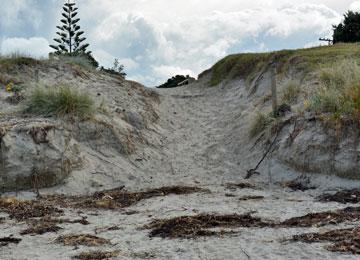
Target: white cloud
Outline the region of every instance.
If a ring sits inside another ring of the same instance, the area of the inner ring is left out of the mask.
[[[115,58],[119,58],[130,78],[137,79],[149,85],[163,81],[172,74],[197,74],[209,67],[219,59],[230,53],[248,51],[265,51],[283,48],[297,48],[305,46],[316,46],[318,37],[331,36],[332,25],[341,22],[342,14],[349,7],[353,9],[360,8],[360,0],[317,0],[315,5],[313,0],[302,0],[300,5],[299,0],[259,0],[255,1],[241,0],[136,0],[126,1],[112,0],[102,0],[100,5],[98,0],[77,0],[81,20],[81,24],[90,43],[90,49],[103,66],[111,67]],[[44,36],[43,28],[51,25],[55,32],[54,19],[54,7],[59,8],[55,13],[61,13],[58,0],[46,0],[47,5],[40,15],[37,7],[44,6],[43,1],[31,0],[16,0],[10,1],[0,0],[2,9],[0,11],[0,29],[18,27],[24,24],[24,13],[28,14],[26,20],[29,24],[41,24],[36,35]],[[40,49],[25,41],[23,49],[38,51]],[[21,46],[13,44],[5,46],[7,49]],[[47,7],[53,7],[49,12],[45,11]],[[25,26],[23,29],[25,36],[27,31]],[[7,37],[4,32],[2,37]]]
[[[195,74],[192,70],[182,68],[174,66],[159,65],[161,66],[157,66],[153,67],[153,71],[156,76],[160,78],[168,78],[172,76],[179,75],[177,74],[184,75],[188,75],[195,76]]]
[[[51,51],[48,41],[44,38],[33,37],[28,39],[24,38],[7,38],[2,41],[0,51],[3,54],[10,54],[16,52],[20,52],[18,53],[30,55],[34,57],[47,57],[49,52]]]
[[[351,4],[349,9],[353,11],[360,11],[360,1],[356,1]]]

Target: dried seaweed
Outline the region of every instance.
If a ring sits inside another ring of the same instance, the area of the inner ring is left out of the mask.
[[[327,247],[328,250],[333,251],[347,253],[360,254],[360,227],[353,228],[343,229],[334,230],[322,233],[310,233],[298,235],[293,236],[292,241],[299,241],[308,243],[321,242],[333,242],[333,244]]]
[[[333,211],[329,211],[316,213],[311,213],[304,216],[291,218],[286,220],[279,224],[280,227],[305,227],[318,226],[322,226],[330,224],[338,224],[347,221],[356,221],[360,220],[360,207],[349,207],[342,209]]]
[[[78,255],[74,256],[75,259],[86,260],[99,260],[113,258],[111,257],[116,257],[120,255],[120,251],[107,252],[97,251],[93,251],[89,252],[84,252]]]
[[[283,188],[288,188],[292,190],[293,191],[305,191],[313,189],[316,189],[316,187],[312,186],[310,186],[310,181],[305,181],[297,179],[294,180],[285,182],[284,182],[280,184]]]
[[[346,190],[340,191],[334,194],[324,194],[318,197],[318,201],[323,202],[338,202],[343,204],[350,203],[357,204],[355,203],[360,203],[360,189],[354,189],[352,190]]]
[[[273,226],[273,223],[264,221],[260,218],[251,216],[251,214],[237,215],[238,214],[228,215],[219,215],[201,214],[203,215],[177,217],[170,219],[165,219],[155,220],[148,225],[145,226],[146,229],[151,229],[149,236],[151,237],[174,238],[194,238],[200,236],[212,236],[226,233],[226,231],[217,232],[207,229],[214,228],[221,228],[244,227],[260,227]]]
[[[0,238],[0,247],[9,245],[10,243],[17,244],[21,241],[21,239],[12,237],[13,236],[8,236],[10,237],[4,237]]]
[[[24,201],[18,200],[14,198],[0,198],[0,211],[3,211],[7,213],[11,219],[15,219],[19,221],[26,220],[30,218],[44,217],[47,216],[59,215],[63,213],[63,210],[57,208],[43,201],[37,201],[39,200],[31,201]]]
[[[48,223],[46,222],[28,228],[20,232],[21,235],[29,235],[27,234],[34,235],[41,235],[47,233],[53,232],[55,233],[60,230],[63,229],[52,223]]]
[[[238,199],[241,201],[256,200],[261,200],[265,198],[264,196],[245,196]]]
[[[55,242],[60,243],[67,246],[75,246],[82,245],[91,247],[94,246],[99,246],[111,244],[110,240],[88,234],[79,234],[81,235],[69,234],[71,235],[66,235],[58,237],[55,241]]]
[[[229,189],[233,190],[240,189],[255,189],[255,186],[252,184],[245,182],[241,182],[243,183],[230,183],[226,184],[226,188]]]
[[[195,187],[172,186],[170,187],[164,187],[157,189],[153,189],[145,191],[137,192],[129,192],[123,189],[124,187],[117,188],[115,189],[97,192],[89,196],[79,196],[67,197],[63,195],[59,196],[50,196],[46,197],[46,200],[56,202],[64,207],[82,208],[86,208],[90,209],[94,208],[99,209],[117,209],[131,206],[142,200],[148,199],[153,197],[166,196],[172,194],[179,195],[186,194],[190,194],[198,192],[203,192],[208,191],[203,189]]]

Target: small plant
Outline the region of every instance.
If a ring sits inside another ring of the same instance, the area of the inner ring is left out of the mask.
[[[271,116],[258,112],[252,122],[250,126],[249,136],[252,138],[253,138],[262,132],[272,123],[274,119]]]
[[[79,91],[74,90],[67,86],[60,86],[56,87],[46,88],[40,87],[36,88],[30,96],[29,96],[25,106],[24,112],[29,113],[46,116],[66,116],[66,115],[78,117],[83,119],[91,116],[94,111],[94,103],[88,94],[77,92]]]
[[[114,63],[112,68],[105,69],[104,67],[99,68],[102,69],[100,70],[113,75],[117,75],[124,79],[125,79],[126,75],[127,75],[124,71],[124,65],[120,64],[118,59],[116,59],[115,58]]]
[[[296,102],[301,92],[301,88],[298,82],[294,81],[288,81],[285,85],[282,95],[282,101],[283,103],[292,104]]]

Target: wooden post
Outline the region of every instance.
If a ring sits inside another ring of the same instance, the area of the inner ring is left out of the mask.
[[[272,104],[273,114],[276,119],[277,116],[277,111],[278,107],[277,100],[277,94],[276,77],[276,68],[275,64],[272,65],[271,74],[271,84],[272,100]]]

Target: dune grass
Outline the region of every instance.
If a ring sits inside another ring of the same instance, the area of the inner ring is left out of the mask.
[[[360,60],[360,44],[354,43],[356,44],[338,44],[331,46],[325,46],[312,48],[292,50],[284,50],[267,53],[256,53],[234,54],[226,57],[218,62],[210,69],[211,75],[210,85],[214,86],[226,79],[242,78],[249,82],[254,76],[257,73],[272,59],[274,59],[276,63],[278,74],[281,75],[285,73],[290,68],[299,69],[305,73],[314,71],[325,65],[331,64],[344,58],[355,57]]]
[[[295,103],[298,99],[299,96],[301,92],[301,87],[299,83],[299,82],[291,80],[291,81],[286,82],[286,83],[282,92],[281,98],[282,102],[282,103],[291,104]]]
[[[83,119],[90,117],[94,111],[94,103],[90,96],[86,93],[82,93],[67,86],[57,86],[48,88],[43,87],[39,87],[34,90],[26,100],[25,105],[24,112],[38,115],[47,116],[70,116],[77,117]]]
[[[314,94],[310,99],[310,110],[320,113],[329,113],[336,118],[344,116],[347,117],[360,118],[360,66],[358,62],[352,59],[344,59],[322,68],[319,73],[320,83],[320,87],[316,90]]]

